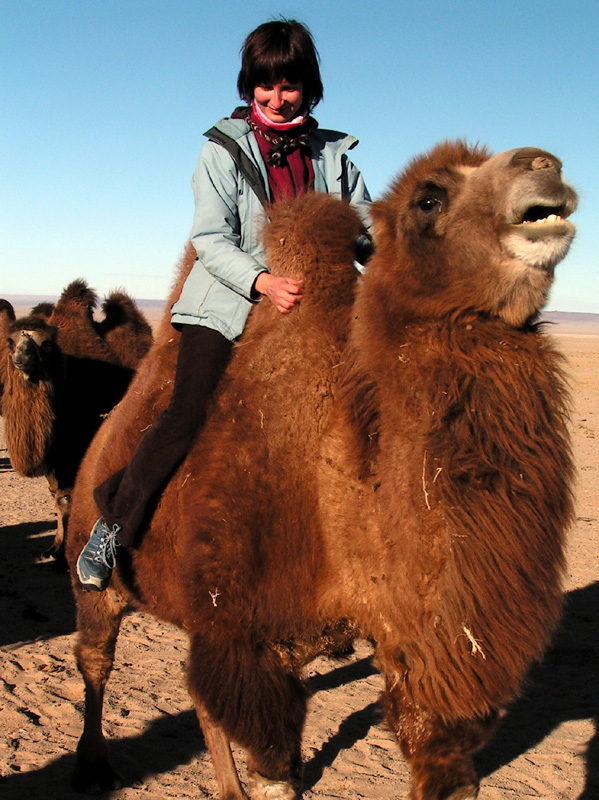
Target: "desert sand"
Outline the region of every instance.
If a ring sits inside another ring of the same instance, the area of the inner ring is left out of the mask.
[[[481,782],[480,800],[551,798],[555,800],[597,800],[599,796],[599,584],[598,580],[599,502],[597,426],[599,413],[599,326],[559,322],[552,331],[567,357],[573,396],[572,431],[577,469],[577,519],[570,533],[563,622],[543,663],[533,669],[524,692],[507,711],[497,735],[476,760]],[[0,419],[0,529],[2,560],[0,571],[0,650],[2,657],[0,689],[0,796],[6,800],[77,799],[69,784],[82,725],[83,688],[73,657],[75,613],[68,575],[38,557],[51,542],[56,521],[45,479],[23,479],[11,470]],[[113,762],[125,780],[123,788],[106,795],[115,800],[216,797],[216,783],[183,678],[187,642],[180,632],[132,609],[124,623],[106,699],[105,726]],[[322,658],[308,666],[305,677],[313,694],[304,737],[305,783],[304,798],[375,798],[379,800],[408,797],[408,770],[394,741],[382,720],[378,697],[383,684],[372,663],[370,646],[360,642],[353,657],[341,663]]]

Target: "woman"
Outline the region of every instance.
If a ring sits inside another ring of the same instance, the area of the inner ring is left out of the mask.
[[[101,514],[77,563],[78,580],[89,590],[105,590],[115,564],[117,546],[134,544],[154,498],[187,453],[205,418],[207,404],[230,358],[232,343],[241,335],[253,304],[265,297],[284,315],[302,302],[301,281],[270,275],[259,236],[265,204],[313,190],[338,194],[361,208],[366,222],[369,196],[361,174],[345,154],[358,143],[355,138],[334,131],[320,130],[310,113],[323,96],[317,53],[309,30],[299,22],[282,20],[263,23],[245,39],[238,82],[239,95],[250,105],[236,109],[231,117],[220,120],[206,135],[209,141],[203,146],[192,182],[196,205],[191,237],[199,256],[172,310],[172,322],[181,332],[173,394],[169,406],[143,436],[128,465],[95,489],[94,496]],[[365,236],[357,245],[357,258],[364,264],[370,242]]]

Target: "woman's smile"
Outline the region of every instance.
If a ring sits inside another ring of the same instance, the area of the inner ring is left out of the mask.
[[[254,100],[266,117],[271,121],[277,123],[288,122],[296,116],[301,107],[303,100],[303,90],[301,82],[295,83],[289,83],[285,80],[277,83],[260,85],[254,88]]]

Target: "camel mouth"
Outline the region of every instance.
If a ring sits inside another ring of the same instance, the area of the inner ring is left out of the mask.
[[[531,225],[529,224],[547,224],[562,223],[569,214],[564,206],[553,206],[533,205],[525,211],[519,224]]]
[[[575,203],[571,202],[565,197],[563,203],[544,203],[536,199],[514,213],[512,220],[508,225],[507,242],[519,242],[517,248],[518,254],[523,255],[522,247],[527,243],[530,245],[543,244],[544,250],[538,253],[540,260],[537,266],[545,267],[549,261],[555,267],[557,254],[561,254],[557,259],[561,259],[565,253],[576,232],[576,227],[568,218],[575,209]],[[555,252],[555,257],[550,257],[547,248]]]
[[[530,237],[560,235],[564,234],[568,235],[576,228],[568,219],[577,208],[577,198],[575,192],[566,183],[561,189],[547,193],[524,193],[529,195],[516,201],[506,215],[506,221],[513,230],[526,230],[526,236]]]
[[[31,369],[31,364],[30,360],[24,360],[20,358],[13,357],[12,361],[15,369],[21,372],[26,373]]]
[[[576,232],[576,226],[567,218],[576,210],[577,198],[573,190],[566,187],[562,190],[543,194],[533,193],[516,205],[507,216],[507,226],[502,237],[502,245],[509,256],[517,261],[526,269],[542,270],[546,279],[552,280],[554,268],[566,255]]]

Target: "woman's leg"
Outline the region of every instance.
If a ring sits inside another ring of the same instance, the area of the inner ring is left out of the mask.
[[[181,336],[173,392],[169,405],[157,418],[141,439],[128,465],[102,483],[94,492],[94,498],[110,527],[116,524],[120,527],[118,542],[128,547],[133,544],[151,500],[162,487],[188,452],[193,440],[205,421],[208,403],[228,363],[232,347],[231,342],[215,330],[201,326],[183,326]]]
[[[135,543],[152,502],[189,450],[194,438],[205,421],[208,403],[230,359],[232,343],[215,330],[201,326],[182,326],[173,391],[169,406],[158,417],[139,442],[128,465],[107,479],[94,490],[94,498],[103,516],[97,522],[78,562],[78,572],[81,583],[91,589],[102,590],[107,584],[114,564],[116,544],[130,546]]]

